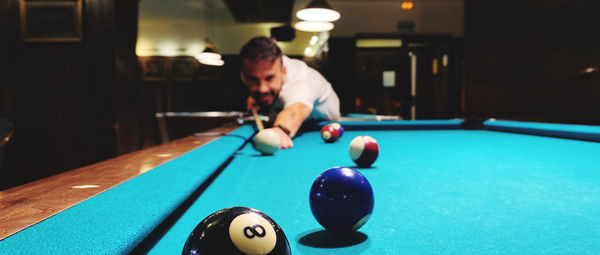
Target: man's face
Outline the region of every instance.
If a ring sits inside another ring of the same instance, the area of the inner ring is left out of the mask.
[[[285,67],[282,64],[282,58],[280,57],[271,62],[267,60],[258,60],[254,61],[246,59],[243,59],[242,66],[242,76],[249,90],[250,94],[256,101],[259,106],[263,107],[272,105],[276,99],[281,89],[286,71]]]

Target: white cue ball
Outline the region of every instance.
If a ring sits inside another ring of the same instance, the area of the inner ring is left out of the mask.
[[[255,148],[263,154],[270,155],[279,149],[280,143],[279,135],[274,131],[270,129],[264,129],[256,134],[254,140],[255,138]]]

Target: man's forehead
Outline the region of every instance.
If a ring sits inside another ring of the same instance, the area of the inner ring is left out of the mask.
[[[281,66],[281,57],[277,58],[272,62],[266,59],[260,60],[243,59],[242,64],[242,69],[245,71],[267,71],[271,69],[275,69],[273,67],[277,66]]]

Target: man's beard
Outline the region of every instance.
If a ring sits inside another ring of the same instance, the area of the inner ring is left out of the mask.
[[[278,95],[275,92],[271,91],[270,92],[264,93],[262,93],[256,92],[251,95],[255,100],[258,105],[262,108],[271,106],[275,101]],[[272,98],[271,102],[266,102],[261,99],[267,96],[271,96]]]

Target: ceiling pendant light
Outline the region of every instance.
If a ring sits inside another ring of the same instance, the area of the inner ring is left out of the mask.
[[[218,53],[215,46],[210,41],[208,36],[205,41],[205,48],[202,52],[194,57],[202,64],[213,66],[223,66],[224,64],[221,54]],[[209,18],[210,23],[208,31],[211,36],[213,35],[214,22],[213,11],[213,4],[207,1],[205,4],[209,13]]]
[[[201,64],[213,66],[223,66],[224,64],[224,60],[220,59],[199,59],[199,61]]]
[[[200,63],[208,65],[217,66],[221,66],[225,63],[222,59],[222,57],[217,51],[213,44],[207,38],[206,41],[206,46],[203,52],[195,56],[198,60]]]
[[[340,17],[340,13],[332,9],[330,5],[324,0],[312,0],[305,8],[298,11],[296,15],[299,19],[307,21],[311,21],[330,22],[338,20]]]
[[[204,51],[196,56],[197,58],[210,59],[221,59],[221,56],[217,51],[213,44],[207,38],[206,41],[206,45]]]
[[[334,24],[330,22],[309,21],[301,21],[294,24],[294,27],[298,30],[309,32],[323,32],[332,30],[334,28]]]

